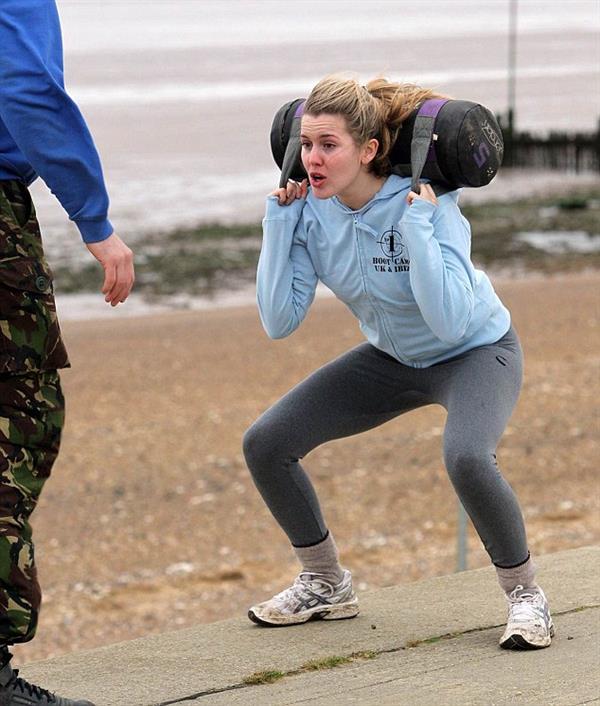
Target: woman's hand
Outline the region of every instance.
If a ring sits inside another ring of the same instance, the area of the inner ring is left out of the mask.
[[[295,200],[299,198],[306,198],[308,184],[306,179],[299,183],[293,180],[289,179],[286,186],[275,190],[268,195],[278,197],[278,203],[282,206],[291,204]]]
[[[435,206],[437,206],[437,199],[433,189],[430,184],[422,183],[420,185],[420,195],[411,190],[407,197],[407,201],[410,206],[415,199],[422,199],[430,202]]]

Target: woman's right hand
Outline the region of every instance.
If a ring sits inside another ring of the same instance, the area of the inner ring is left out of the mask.
[[[277,196],[279,205],[284,206],[290,205],[295,200],[299,198],[306,198],[308,185],[306,178],[300,182],[289,179],[286,186],[277,189],[271,192],[268,196]]]

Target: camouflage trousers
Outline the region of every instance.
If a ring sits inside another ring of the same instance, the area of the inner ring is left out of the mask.
[[[55,308],[51,273],[44,256],[40,231],[31,199],[25,186],[15,181],[0,181],[0,645],[29,641],[33,636],[37,625],[41,596],[34,559],[31,527],[29,519],[57,456],[64,419],[64,402],[57,370],[70,364],[62,341]]]
[[[35,633],[41,601],[41,593],[35,565],[31,526],[29,520],[58,453],[64,418],[64,402],[57,370],[19,375],[0,375],[0,644],[11,644],[31,640]]]

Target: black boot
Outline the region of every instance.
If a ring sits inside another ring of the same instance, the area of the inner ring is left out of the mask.
[[[0,706],[95,706],[91,702],[84,700],[74,700],[61,697],[30,683],[18,676],[18,670],[13,670],[10,664],[11,654],[5,649],[0,649],[0,660],[3,665],[0,669]]]

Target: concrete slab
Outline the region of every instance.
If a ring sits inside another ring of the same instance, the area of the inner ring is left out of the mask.
[[[497,630],[478,631],[449,639],[383,654],[369,660],[361,660],[326,671],[313,671],[284,678],[275,683],[228,691],[203,697],[186,703],[210,706],[294,706],[304,704],[315,706],[429,706],[436,704],[451,706],[573,706],[600,700],[600,608],[559,615],[556,620],[557,637],[551,649],[522,653],[509,652],[491,648],[497,636]]]
[[[409,644],[453,634],[463,635],[456,642],[466,641],[481,646],[483,674],[475,662],[469,667],[466,658],[456,663],[456,680],[469,677],[487,684],[484,666],[510,664],[514,656],[499,650],[496,644],[505,615],[504,600],[497,586],[493,569],[487,568],[364,593],[361,597],[361,616],[349,621],[321,622],[284,629],[265,629],[252,624],[244,617],[246,606],[240,607],[240,618],[126,642],[26,665],[21,671],[25,677],[60,694],[86,697],[100,706],[161,706],[220,698],[215,694],[226,691],[230,698],[245,691],[246,704],[252,704],[263,687],[243,686],[244,679],[256,672],[272,668],[285,673],[296,670],[310,660],[370,651],[390,655],[373,660],[357,662],[343,670],[367,675],[374,669],[374,684],[379,684],[375,665],[386,664],[394,653],[412,654],[413,650],[404,650]],[[538,558],[539,580],[547,593],[555,618],[579,609],[600,607],[600,547],[587,547]],[[564,663],[556,655],[562,648],[517,655],[527,661],[539,656],[532,664],[537,668],[546,663],[553,669],[558,667],[565,678],[578,672],[578,653],[570,648]],[[452,675],[445,657],[449,642],[442,640],[426,647],[431,651],[430,668],[424,673]],[[542,669],[537,676],[540,683],[554,678]],[[576,644],[589,646],[583,633]],[[383,689],[381,698],[393,698]],[[430,655],[420,647],[413,652]],[[399,668],[390,666],[390,675]],[[498,674],[504,674],[503,668],[498,666]],[[441,660],[436,667],[436,654]],[[410,705],[421,703],[409,700]]]

